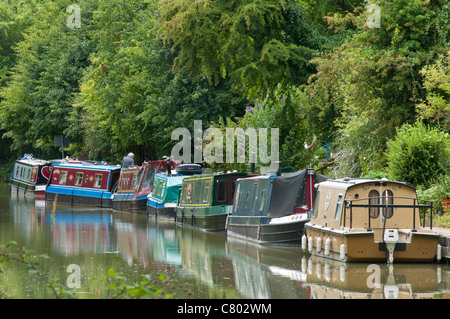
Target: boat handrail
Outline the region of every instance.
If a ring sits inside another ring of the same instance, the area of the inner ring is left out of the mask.
[[[420,207],[426,210],[430,209],[430,229],[432,229],[433,207],[433,201],[415,198],[416,197],[389,196],[376,196],[374,197],[361,198],[353,199],[345,199],[344,202],[345,206],[344,213],[344,228],[346,225],[346,215],[347,209],[350,209],[350,228],[352,228],[353,214],[352,210],[354,207],[363,208],[368,208],[367,212],[368,218],[368,229],[372,229],[371,228],[370,220],[371,221],[370,208],[380,207],[383,208],[413,208],[413,231],[416,230],[416,208],[418,208],[420,214]],[[376,204],[370,203],[370,199],[391,199],[405,199],[414,201],[411,205],[405,204],[391,204],[386,201],[386,203]],[[362,204],[355,204],[352,202],[363,201],[364,200],[369,202]],[[425,226],[425,222],[426,212],[423,215],[423,220],[422,222],[424,228]],[[385,217],[386,219],[391,217]]]

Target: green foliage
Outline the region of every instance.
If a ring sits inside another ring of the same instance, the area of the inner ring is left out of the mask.
[[[439,55],[439,57],[433,64],[425,66],[420,73],[425,79],[424,84],[427,94],[426,99],[416,107],[421,119],[429,120],[432,122],[440,122],[445,128],[450,129],[450,51],[447,51],[445,55]]]
[[[442,200],[450,198],[450,175],[446,174],[435,179],[428,187],[429,188],[420,186],[417,191],[418,198],[433,201],[433,210],[435,214],[439,212],[443,212],[444,210],[442,204]],[[446,215],[450,216],[450,214]],[[446,226],[450,226],[450,224]]]
[[[300,89],[293,87],[285,87],[279,84],[275,89],[270,91],[263,97],[255,99],[253,104],[246,107],[246,112],[242,118],[237,118],[233,121],[229,116],[225,120],[220,119],[218,124],[212,123],[211,127],[217,127],[222,131],[222,136],[226,137],[226,129],[231,128],[235,130],[239,128],[244,132],[250,129],[255,129],[258,139],[257,155],[259,160],[256,166],[257,169],[262,166],[269,166],[261,163],[260,158],[261,128],[267,129],[267,150],[269,157],[272,148],[271,139],[271,128],[278,129],[279,139],[279,158],[282,167],[291,167],[295,170],[299,170],[311,165],[315,167],[325,154],[325,149],[322,141],[319,136],[315,135],[310,126],[305,120],[303,105],[305,101],[304,93]],[[218,170],[228,170],[249,171],[249,154],[250,138],[247,136],[240,138],[236,134],[234,138],[235,154],[234,163],[215,163],[212,167]],[[238,156],[237,147],[241,142],[245,148],[245,162],[240,164]],[[226,146],[224,137],[224,150]]]
[[[24,40],[18,43],[16,49],[17,63],[12,69],[13,74],[6,88],[1,92],[0,111],[0,128],[6,131],[5,136],[13,141],[12,148],[22,153],[34,147],[48,150],[49,155],[53,149],[53,136],[63,134],[68,125],[67,116],[71,109],[72,96],[78,89],[78,82],[84,69],[88,64],[88,56],[93,48],[86,34],[87,26],[79,30],[69,29],[66,24],[68,14],[63,14],[71,1],[60,1],[56,2],[46,1],[42,6],[38,7],[36,13],[31,15],[33,23],[23,34]],[[86,8],[83,23],[90,21],[89,14],[90,1],[80,4]]]
[[[393,179],[406,182],[416,186],[419,185],[429,186],[433,180],[444,174],[448,173],[450,169],[450,138],[448,134],[441,131],[436,128],[430,128],[419,122],[414,125],[406,124],[399,129],[395,139],[388,141],[386,155],[388,167],[388,176]]]
[[[320,47],[322,39],[311,24],[303,7],[296,5],[294,1],[237,1],[222,0],[214,1],[187,1],[160,0],[159,6],[161,13],[161,23],[158,31],[165,43],[171,46],[173,50],[179,50],[174,62],[174,70],[179,75],[188,70],[191,79],[195,80],[199,74],[204,74],[211,83],[218,84],[220,78],[231,77],[234,87],[246,95],[256,95],[260,91],[264,92],[280,83],[296,84],[305,82],[306,78],[314,69],[309,63],[315,50]]]
[[[397,1],[380,0],[375,3],[380,6],[381,28],[367,28],[368,13],[363,6],[352,13],[344,15],[338,12],[327,18],[329,24],[337,30],[358,30],[350,39],[332,51],[316,57],[312,62],[316,64],[318,71],[311,79],[307,91],[313,101],[312,110],[319,109],[322,114],[316,125],[328,127],[328,132],[338,129],[331,137],[335,141],[334,146],[341,159],[337,161],[339,174],[357,176],[365,171],[377,170],[384,165],[383,151],[387,141],[395,136],[396,128],[416,120],[416,104],[427,96],[420,71],[427,65],[432,63],[440,54],[444,54],[449,40],[449,33],[444,31],[450,21],[444,19],[447,6],[446,1],[435,1],[431,2],[419,0],[409,1],[405,0]],[[329,115],[334,116],[334,121],[324,121]],[[366,160],[363,168],[361,159]]]

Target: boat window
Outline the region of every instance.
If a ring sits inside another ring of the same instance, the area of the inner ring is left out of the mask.
[[[187,184],[185,183],[182,184],[181,197],[181,203],[186,203],[187,189]]]
[[[83,173],[76,173],[76,180],[75,185],[77,186],[81,186],[82,184],[83,177]]]
[[[208,181],[205,181],[203,193],[203,203],[205,203],[209,202],[209,198],[210,190],[211,181],[210,180],[206,180]]]
[[[378,218],[379,214],[379,207],[371,207],[371,205],[378,205],[379,203],[379,192],[376,190],[371,190],[369,193],[369,214],[371,218]]]
[[[149,172],[145,172],[145,170],[143,170],[138,173],[139,177],[138,175],[138,180],[137,185],[139,189],[140,185],[141,187],[142,181],[145,175],[143,174],[148,174],[153,176],[154,175]]]
[[[325,211],[327,211],[329,207],[329,205],[331,198],[331,192],[328,192],[327,195],[325,203],[325,208],[324,206]]]
[[[67,171],[62,171],[60,177],[59,184],[64,185],[65,185],[67,177]]]
[[[188,203],[192,203],[193,199],[192,192],[193,194],[193,182],[188,182],[190,183],[187,183],[185,191],[185,202]]]
[[[382,209],[382,213],[385,218],[391,218],[393,215],[393,207],[387,207],[387,205],[393,205],[393,192],[390,190],[386,190],[383,192],[382,201],[382,205],[383,205]]]
[[[245,208],[248,208],[249,196],[249,192],[247,192],[245,204]]]
[[[313,212],[311,216],[314,218],[316,218],[318,215],[320,200],[320,195],[321,191],[319,190],[318,190],[315,198]]]
[[[20,166],[18,165],[17,164],[15,176],[17,178],[21,177],[19,175],[20,170]]]
[[[266,190],[263,190],[261,194],[260,203],[259,211],[262,211],[264,207],[265,197]]]
[[[218,181],[217,194],[217,202],[225,202],[226,200],[226,181],[222,180],[220,181]]]
[[[23,179],[23,166],[20,167],[20,171],[19,178],[22,179]]]
[[[102,175],[100,174],[96,174],[95,178],[94,187],[96,188],[100,188],[102,183]]]
[[[335,215],[334,217],[335,221],[338,221],[340,216],[340,213],[342,209],[343,195],[344,194],[339,194],[337,201]]]
[[[164,192],[164,190],[166,186],[167,181],[161,181],[160,183],[161,185],[160,196],[163,196]]]
[[[132,185],[132,186],[133,191],[136,187],[137,181],[137,173],[135,173],[133,174]]]
[[[235,197],[236,195],[235,200],[235,209],[233,210],[237,210],[238,206],[239,208],[240,192],[240,183],[238,184],[237,185],[236,193]]]
[[[151,189],[152,187],[152,183],[154,175],[154,173],[149,171],[148,171],[145,177],[144,182],[142,188],[143,189]]]
[[[30,181],[31,177],[31,168],[28,168],[27,171],[27,181]]]
[[[161,194],[161,185],[163,182],[163,181],[159,179],[155,179],[154,187],[154,191],[155,195],[160,196]]]
[[[38,169],[36,166],[34,169],[33,167],[31,178],[32,181],[36,180],[36,176],[38,171]]]

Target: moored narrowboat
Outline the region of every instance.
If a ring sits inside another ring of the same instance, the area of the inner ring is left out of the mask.
[[[233,197],[236,179],[251,176],[247,173],[231,172],[233,173],[220,173],[197,175],[190,176],[183,179],[182,187],[179,202],[176,208],[176,222],[181,225],[188,226],[209,231],[220,231],[225,230],[225,226],[228,215],[231,213],[233,202]]]
[[[439,249],[438,242],[439,236],[432,228],[432,215],[429,226],[425,227],[425,218],[421,221],[421,213],[424,217],[426,210],[432,212],[431,202],[417,199],[415,188],[405,183],[385,180],[355,179],[346,178],[332,181],[326,181],[318,184],[316,200],[310,222],[305,224],[306,234],[302,243],[302,248],[314,255],[347,262],[430,262],[436,258]]]
[[[50,182],[46,194],[46,201],[62,203],[74,205],[86,205],[99,207],[112,208],[112,203],[111,197],[114,184],[118,181],[120,174],[120,166],[98,165],[91,163],[75,161],[71,161],[52,164],[52,173]]]
[[[44,197],[51,173],[51,165],[48,161],[34,158],[31,154],[25,154],[23,158],[16,160],[14,168],[9,179],[10,189],[11,193],[15,194],[34,195],[38,197]]]
[[[177,165],[175,162],[168,162],[164,159],[159,161],[144,162],[141,166],[132,165],[127,168],[121,168],[120,177],[117,188],[113,195],[113,209],[121,211],[125,211],[133,213],[147,213],[147,200],[153,185],[153,178],[155,174],[167,169],[167,165],[169,164],[171,170],[175,169]]]
[[[201,174],[202,170],[200,165],[196,164],[181,164],[176,169],[177,174],[174,175],[165,173],[158,173],[154,175],[152,191],[148,196],[147,203],[147,215],[152,218],[170,220],[175,220],[175,210],[179,197],[183,180],[186,176],[198,174]]]
[[[307,169],[280,176],[260,176],[238,179],[233,209],[227,223],[227,234],[233,237],[241,238],[262,244],[301,244],[301,240],[305,223],[309,220],[314,201],[314,184],[329,178],[316,173],[314,169]]]

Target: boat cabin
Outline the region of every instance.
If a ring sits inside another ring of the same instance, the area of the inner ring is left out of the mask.
[[[48,161],[34,158],[31,154],[25,154],[23,158],[16,160],[13,170],[9,179],[11,193],[30,195],[35,195],[39,197],[45,196],[45,192],[51,175],[51,165]]]
[[[157,161],[145,162],[140,166],[129,166],[131,167],[121,169],[120,178],[113,197],[113,209],[121,211],[128,211],[138,213],[147,213],[147,199],[152,189],[154,175],[160,172],[167,171],[168,162],[164,160]],[[175,169],[178,163],[170,162],[170,169],[171,171]]]
[[[229,217],[227,225],[227,230],[230,235],[247,239],[261,243],[293,244],[300,243],[304,225],[309,219],[313,205],[315,192],[314,184],[329,178],[315,172],[314,168],[300,171],[279,176],[256,176],[237,180],[237,185],[232,213]]]
[[[352,179],[348,178],[323,182],[318,184],[316,200],[310,222],[305,225],[308,238],[309,249],[315,254],[331,256],[336,259],[352,261],[384,261],[388,255],[388,260],[409,261],[421,261],[432,260],[435,256],[438,235],[432,229],[432,221],[430,216],[430,229],[425,229],[425,219],[421,220],[427,210],[432,210],[431,202],[417,199],[415,188],[405,183],[385,180]],[[324,245],[327,239],[330,246]]]
[[[120,174],[120,166],[98,165],[82,162],[67,163],[57,163],[53,164],[52,169],[53,169],[50,183],[47,189],[46,200],[52,202],[54,201],[68,204],[87,205],[91,205],[101,207],[112,207],[111,195],[114,184],[118,181]]]
[[[189,176],[183,179],[182,187],[178,205],[176,209],[176,221],[181,224],[188,225],[208,230],[224,230],[226,218],[231,211],[234,197],[233,196],[237,179],[250,176],[248,173],[231,172],[233,173],[222,173],[198,175]]]

